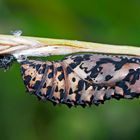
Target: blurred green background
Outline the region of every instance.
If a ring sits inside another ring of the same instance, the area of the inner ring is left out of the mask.
[[[131,101],[125,100],[118,101],[114,100],[107,101],[104,105],[88,107],[84,109],[80,107],[70,109],[64,105],[54,107],[50,102],[42,102],[37,100],[36,97],[32,96],[25,92],[25,88],[21,78],[19,65],[15,63],[7,72],[0,70],[0,139],[3,140],[67,140],[97,140],[104,139],[102,140],[134,139],[140,139],[140,99],[135,99]],[[33,0],[0,0],[0,34],[9,34],[11,30],[15,30],[19,29],[23,31],[23,35],[53,38],[61,38],[68,39],[89,41],[105,43],[135,45],[140,46],[140,0],[59,0],[41,0],[37,1]]]

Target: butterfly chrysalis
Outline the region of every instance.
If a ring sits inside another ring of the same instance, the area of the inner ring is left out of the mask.
[[[109,99],[114,98],[118,99],[123,98],[131,99],[139,96],[140,92],[140,60],[138,57],[124,56],[102,55],[96,54],[79,54],[73,55],[67,57],[62,60],[53,62],[48,61],[26,60],[21,63],[21,70],[24,83],[28,91],[34,94],[39,98],[43,100],[49,100],[56,104],[59,103],[66,104],[69,106],[74,106],[79,105],[84,106],[93,104],[97,105],[104,102],[104,101]]]

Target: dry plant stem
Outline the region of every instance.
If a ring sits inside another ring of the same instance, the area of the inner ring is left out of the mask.
[[[40,56],[57,55],[61,55],[74,53],[79,52],[90,52],[106,54],[120,54],[125,55],[140,56],[140,48],[138,47],[131,46],[111,45],[106,44],[94,43],[79,41],[73,40],[53,39],[46,38],[28,37],[23,36],[5,35],[0,35],[0,55],[9,54],[14,55],[17,59],[21,56],[23,55],[27,57],[30,56]]]

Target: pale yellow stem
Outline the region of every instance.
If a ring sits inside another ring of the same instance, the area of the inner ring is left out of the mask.
[[[140,48],[138,47],[130,46],[112,45],[96,43],[86,42],[74,40],[53,39],[45,38],[30,37],[9,35],[8,35],[0,35],[0,55],[7,54],[11,54],[15,56],[17,58],[22,55],[27,56],[39,56],[58,55],[69,54],[79,52],[90,52],[106,54],[114,54],[131,55],[140,56]]]

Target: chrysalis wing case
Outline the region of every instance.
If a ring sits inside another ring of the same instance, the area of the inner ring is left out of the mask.
[[[82,54],[78,55],[72,55],[65,58],[64,60],[55,62],[43,61],[29,60],[21,62],[21,70],[23,79],[25,84],[28,91],[31,92],[41,99],[45,100],[49,100],[55,103],[61,103],[66,104],[70,106],[76,105],[80,105],[84,106],[93,104],[97,105],[104,102],[106,99],[114,98],[118,99],[123,98],[131,99],[139,96],[140,92],[140,58],[136,57],[118,56],[112,56],[92,54]]]

